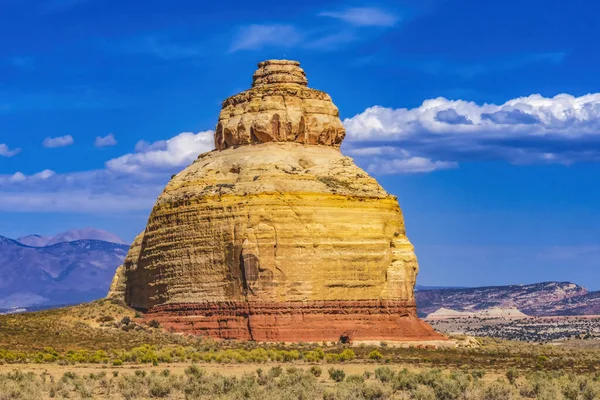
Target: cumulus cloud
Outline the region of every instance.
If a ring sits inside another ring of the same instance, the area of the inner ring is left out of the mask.
[[[242,50],[251,50],[274,46],[281,47],[291,47],[299,43],[302,39],[302,35],[294,26],[282,24],[264,25],[255,24],[246,26],[240,28],[230,47],[230,52],[234,52]]]
[[[457,168],[458,164],[455,162],[433,160],[425,157],[413,156],[409,151],[391,146],[377,146],[375,147],[364,147],[348,148],[344,152],[356,158],[358,163],[365,166],[369,173],[380,175],[397,174],[428,173],[437,170]]]
[[[479,105],[473,102],[438,98],[424,101],[420,107],[410,109],[402,108],[396,109],[374,106],[355,116],[343,121],[348,133],[347,140],[352,148],[376,146],[400,148],[410,152],[411,156],[445,160],[451,162],[481,160],[502,160],[514,163],[547,163],[600,162],[600,92],[577,97],[563,93],[549,99],[538,94],[510,100],[501,105],[489,104]]]
[[[95,147],[104,147],[113,146],[117,144],[117,142],[114,136],[115,135],[111,133],[103,137],[99,136],[98,135],[95,139],[94,144]]]
[[[214,148],[212,130],[198,133],[182,133],[170,139],[151,143],[143,141],[138,142],[135,152],[108,161],[103,169],[66,173],[57,173],[48,169],[28,176],[20,171],[13,174],[0,175],[0,210],[5,211],[42,212],[73,212],[90,213],[148,211],[172,175],[178,172],[196,159],[198,155]]]
[[[319,16],[335,18],[356,26],[372,26],[389,27],[395,25],[400,20],[399,16],[387,11],[373,7],[355,7],[353,8],[349,8],[339,11],[331,11],[321,12]]]
[[[21,149],[19,148],[13,149],[11,150],[8,146],[8,145],[0,143],[0,156],[5,157],[11,157],[19,153],[20,153]]]
[[[49,137],[45,138],[43,142],[43,146],[47,148],[54,148],[70,146],[70,145],[74,144],[74,140],[72,136],[70,135],[64,135],[66,136],[54,137]]]
[[[188,165],[200,154],[214,149],[213,131],[204,131],[196,134],[189,132],[182,133],[168,140],[155,142],[151,144],[142,141],[137,144],[135,153],[130,153],[114,159],[110,160],[106,163],[107,168],[112,171],[126,173],[145,173],[157,170],[166,169]]]
[[[448,169],[455,168],[459,165],[455,162],[441,161],[434,161],[428,158],[409,156],[405,158],[395,158],[387,160],[376,160],[368,166],[367,170],[371,173],[383,175],[384,174],[415,173],[424,173],[442,169]]]
[[[17,172],[11,175],[0,175],[0,184],[5,183],[16,183],[30,181],[42,181],[50,178],[55,175],[54,171],[47,169],[40,172],[30,175],[23,174],[22,172]]]

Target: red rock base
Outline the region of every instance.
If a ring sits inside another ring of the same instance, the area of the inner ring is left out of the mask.
[[[275,342],[310,342],[348,340],[352,341],[373,340],[408,341],[444,340],[445,338],[416,316],[416,307],[414,302],[389,301],[313,301],[309,302],[257,303],[236,302],[167,304],[153,307],[143,316],[147,320],[157,320],[163,327],[178,332],[208,336],[215,338]]]

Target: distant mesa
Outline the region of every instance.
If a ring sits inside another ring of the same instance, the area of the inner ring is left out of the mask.
[[[580,315],[600,315],[600,292],[591,292],[581,286],[568,282],[543,282],[534,284],[461,288],[431,288],[427,290],[420,290],[416,292],[416,300],[421,317],[435,315],[441,308],[457,312],[478,313],[493,309],[515,309],[529,316],[557,316]]]
[[[428,314],[426,318],[427,320],[442,319],[465,318],[516,318],[514,319],[529,317],[515,307],[510,308],[492,307],[492,308],[474,311],[458,311],[445,308],[441,308],[432,313]]]
[[[145,312],[145,318],[158,320],[163,326],[177,331],[220,338],[262,341],[286,341],[437,340],[445,338],[417,317],[414,294],[418,265],[412,246],[406,236],[403,217],[395,196],[390,195],[370,176],[339,151],[345,132],[337,108],[326,93],[307,87],[306,75],[297,61],[269,60],[258,64],[251,88],[224,101],[215,132],[215,150],[200,155],[194,163],[172,178],[156,202],[144,231],[135,240],[122,266],[117,270],[108,297],[123,300],[130,306]]]

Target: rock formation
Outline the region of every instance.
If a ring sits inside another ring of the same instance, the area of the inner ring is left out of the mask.
[[[443,338],[417,317],[413,291],[418,269],[417,259],[405,234],[404,222],[396,197],[390,195],[371,177],[340,152],[339,147],[345,134],[337,109],[326,93],[308,88],[305,75],[297,61],[273,60],[260,63],[254,75],[253,88],[224,100],[215,135],[215,150],[200,155],[194,163],[172,178],[158,199],[143,235],[138,236],[113,284],[115,289],[109,295],[145,312],[146,316],[178,331],[227,338],[268,341],[375,340],[422,340]]]

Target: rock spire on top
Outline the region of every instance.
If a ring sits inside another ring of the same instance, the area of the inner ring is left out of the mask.
[[[339,112],[327,93],[307,87],[307,78],[299,62],[286,60],[269,60],[258,63],[258,68],[254,74],[252,88],[224,100],[215,133],[215,146],[218,151],[243,145],[271,142],[292,142],[311,145],[339,147],[345,135],[345,130],[339,116]]]
[[[298,84],[306,87],[308,82],[304,70],[300,66],[299,61],[283,60],[267,60],[262,62],[258,63],[258,67],[253,76],[253,82],[252,87],[257,87],[270,84]]]

